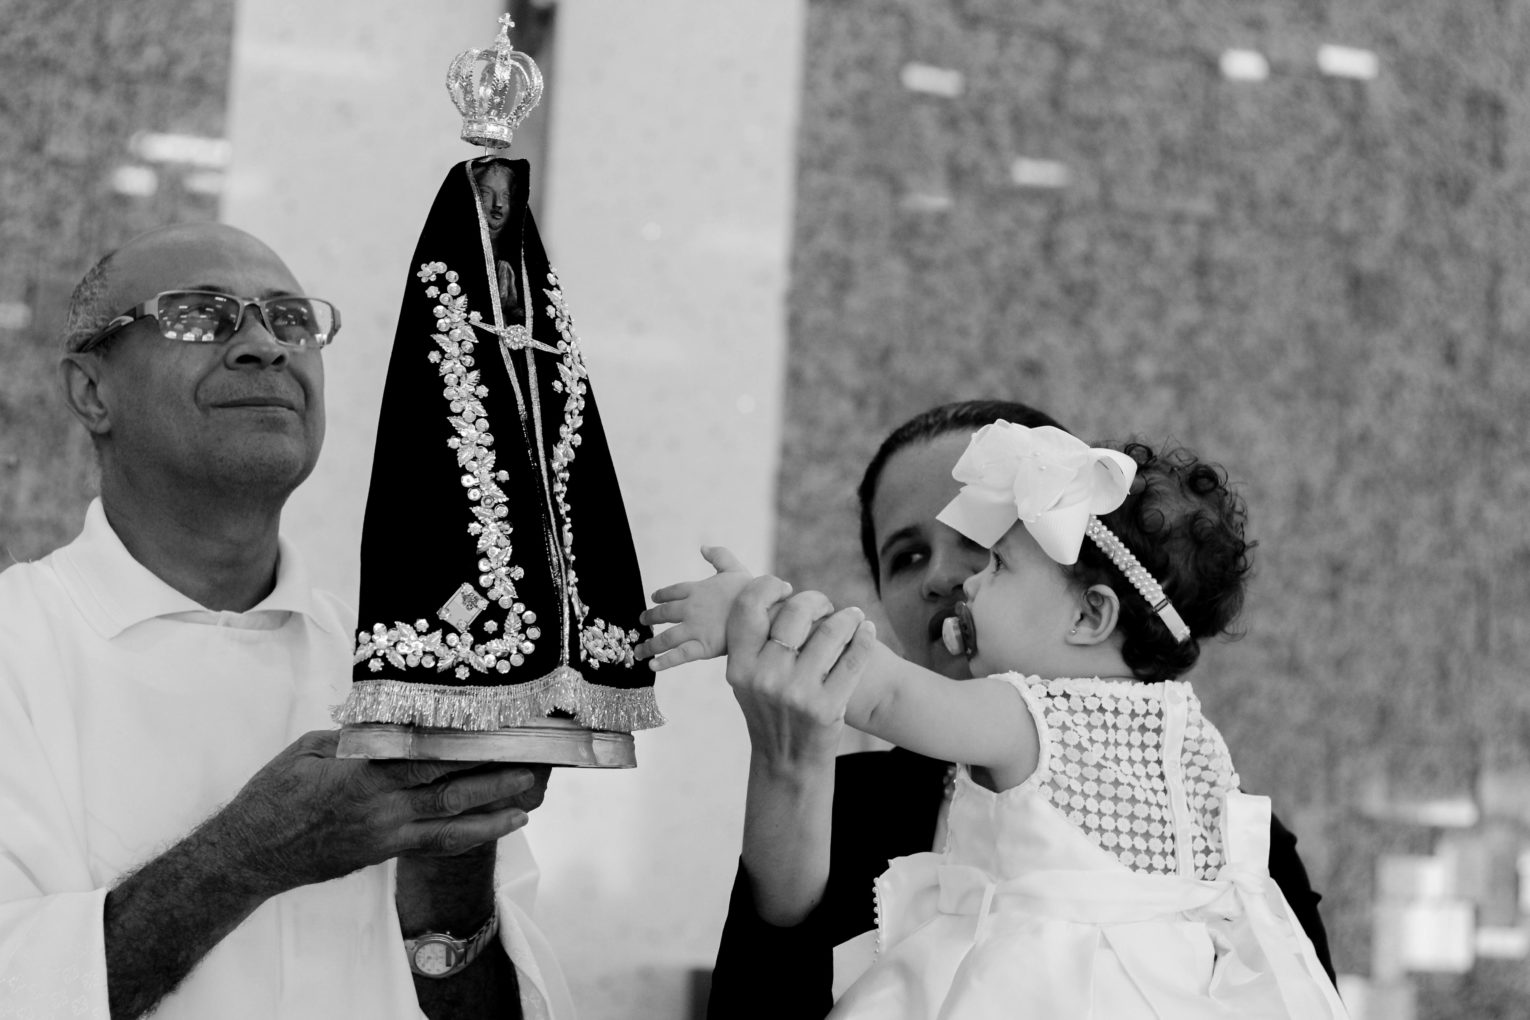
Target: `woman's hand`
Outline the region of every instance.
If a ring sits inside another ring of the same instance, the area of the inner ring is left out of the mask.
[[[640,615],[640,622],[650,626],[661,623],[673,624],[636,648],[636,658],[651,659],[649,668],[659,671],[700,659],[715,657],[727,653],[725,628],[736,597],[753,575],[729,549],[718,546],[701,548],[701,554],[714,569],[714,576],[702,580],[677,583],[656,591],[651,598],[657,604]]]
[[[750,581],[735,600],[727,622],[728,659],[727,677],[744,714],[752,746],[742,856],[760,917],[769,924],[790,927],[803,921],[822,898],[828,875],[836,755],[847,704],[875,647],[874,629],[858,608],[835,611],[827,598],[816,591],[789,597],[789,585],[771,576]]]
[[[836,753],[848,703],[875,644],[875,627],[854,606],[837,612],[824,594],[812,591],[790,596],[790,586],[775,577],[760,577],[749,582],[735,599],[727,621],[727,678],[744,713],[754,756],[770,767],[789,770],[798,763],[830,761]]]

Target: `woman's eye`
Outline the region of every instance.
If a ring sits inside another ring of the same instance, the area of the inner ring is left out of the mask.
[[[916,566],[927,559],[927,554],[922,550],[910,549],[897,552],[890,558],[888,566],[889,572],[899,572]]]

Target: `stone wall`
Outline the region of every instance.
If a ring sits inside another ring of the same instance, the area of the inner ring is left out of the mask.
[[[76,535],[93,488],[90,444],[56,395],[58,344],[70,291],[94,260],[136,234],[163,223],[216,218],[220,177],[214,161],[169,160],[132,139],[139,131],[215,139],[223,137],[234,0],[158,0],[150,4],[108,3],[97,0],[51,0],[47,3],[6,3],[0,45],[0,363],[0,567],[42,555]]]
[[[1530,781],[1530,536],[1522,512],[1530,492],[1527,240],[1530,4],[1289,0],[1254,5],[1198,0],[1175,3],[823,0],[810,4],[804,79],[777,566],[789,579],[845,599],[871,598],[857,546],[853,486],[882,435],[914,412],[946,400],[1002,395],[1041,405],[1086,437],[1173,436],[1226,465],[1248,498],[1259,563],[1241,642],[1210,648],[1193,677],[1232,746],[1247,788],[1267,794],[1301,838],[1342,971],[1374,977],[1382,993],[1402,968],[1376,939],[1377,861],[1387,853],[1438,854],[1452,840],[1476,847],[1490,828],[1521,849],[1530,844],[1530,810],[1490,791]],[[1529,991],[1523,960],[1481,960],[1465,975],[1423,979],[1418,1015],[1448,1016],[1462,995],[1495,1004]],[[1451,894],[1523,931],[1511,856],[1478,854]],[[1380,72],[1370,81],[1322,73],[1316,54],[1327,43],[1375,53]],[[1219,63],[1228,48],[1258,51],[1269,66],[1265,80],[1231,80]],[[961,73],[959,89],[936,72],[927,91],[904,85],[910,63]],[[1455,829],[1419,822],[1433,810],[1457,813]]]

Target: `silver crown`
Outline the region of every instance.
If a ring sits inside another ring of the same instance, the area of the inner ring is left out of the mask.
[[[463,116],[462,139],[474,145],[490,148],[509,148],[514,131],[537,104],[543,92],[543,79],[539,68],[529,54],[513,49],[508,35],[515,22],[508,13],[499,18],[500,30],[492,48],[466,50],[454,59],[447,74],[446,85],[454,103]]]

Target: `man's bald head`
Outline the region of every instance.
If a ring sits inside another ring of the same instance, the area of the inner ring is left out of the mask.
[[[113,492],[119,502],[143,492],[203,499],[238,496],[277,507],[314,466],[324,437],[323,362],[317,346],[289,345],[276,338],[264,312],[244,310],[237,331],[214,342],[193,343],[165,337],[153,316],[134,321],[113,334],[111,346],[81,350],[111,320],[167,291],[206,291],[257,302],[302,291],[289,269],[267,245],[243,231],[222,224],[202,223],[164,228],[134,238],[92,269],[77,289],[61,365],[61,380],[69,407],[91,433],[101,462],[103,499]]]
[[[220,223],[191,223],[163,227],[141,234],[102,258],[84,276],[71,295],[62,344],[66,352],[78,351],[116,316],[165,289],[186,284],[162,283],[204,265],[211,268],[252,257],[286,267],[271,248],[243,230]]]

